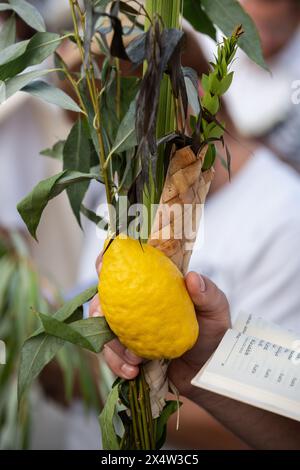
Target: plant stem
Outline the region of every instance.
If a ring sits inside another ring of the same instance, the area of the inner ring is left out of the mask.
[[[145,449],[148,450],[146,449],[152,450],[151,448],[149,435],[150,433],[150,423],[148,423],[146,413],[146,408],[144,392],[143,384],[142,380],[142,376],[140,376],[139,385],[139,402],[141,411],[143,428],[145,445]]]
[[[134,403],[137,415],[138,430],[139,432],[142,448],[144,450],[149,450],[146,446],[144,432],[142,418],[141,410],[139,405],[137,389],[138,379],[137,380],[133,380],[133,393]]]
[[[85,24],[83,16],[77,0],[69,0],[72,16],[74,28],[74,33],[76,41],[81,57],[82,64],[84,68],[86,80],[95,115],[94,122],[94,127],[96,132],[99,149],[99,158],[100,166],[102,170],[106,193],[109,215],[109,219],[110,227],[112,227],[114,222],[111,204],[112,206],[112,198],[110,178],[106,167],[105,166],[105,149],[103,140],[100,110],[100,97],[96,86],[93,67],[90,54],[88,60],[89,68],[86,63],[84,50],[79,32],[76,13],[76,7],[79,12],[81,24],[84,33]]]
[[[120,121],[121,115],[121,79],[120,62],[119,58],[116,58],[115,60],[116,72],[116,112],[118,120]]]
[[[133,431],[135,442],[137,450],[141,449],[140,448],[140,441],[137,428],[136,412],[135,407],[133,392],[133,381],[130,381],[129,384],[129,400],[130,406]]]
[[[156,441],[155,436],[154,421],[152,417],[152,411],[150,397],[150,391],[149,386],[146,380],[143,366],[141,366],[141,380],[143,387],[144,391],[145,401],[147,420],[149,424],[149,431],[151,443],[151,449],[155,450],[155,443]]]

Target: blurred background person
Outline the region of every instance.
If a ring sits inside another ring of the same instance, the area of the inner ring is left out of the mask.
[[[226,140],[232,156],[232,178],[230,184],[223,166],[218,158],[216,164],[216,177],[206,204],[204,223],[204,240],[200,241],[191,261],[191,269],[204,272],[222,286],[229,299],[233,319],[242,310],[259,315],[300,332],[299,304],[300,300],[297,290],[300,280],[300,261],[293,256],[300,248],[299,176],[279,159],[300,170],[300,106],[292,102],[293,82],[300,78],[300,34],[299,30],[300,4],[299,0],[243,0],[243,5],[255,22],[261,37],[263,51],[271,74],[258,67],[240,50],[233,66],[235,73],[233,84],[225,97],[226,107],[232,124],[228,128],[235,139],[227,135]],[[243,444],[236,442],[202,410],[187,401],[182,418],[183,426],[177,435],[173,433],[171,438],[181,446],[197,445],[194,435],[210,436],[204,444],[210,448],[213,441],[218,449],[227,444],[242,448]],[[214,41],[189,29],[189,34],[197,41],[209,61],[216,48]],[[199,74],[204,72],[200,65]]]
[[[300,0],[240,0],[242,5],[254,21],[260,35],[264,57],[271,73],[266,72],[254,63],[240,50],[232,68],[236,73],[232,86],[225,97],[229,113],[235,125],[242,135],[260,140],[267,146],[280,158],[286,161],[300,171],[300,141],[299,137],[300,119],[300,59],[300,31],[299,27],[300,17]],[[194,33],[207,58],[211,57],[216,44],[206,36]],[[220,40],[223,35],[219,34]]]

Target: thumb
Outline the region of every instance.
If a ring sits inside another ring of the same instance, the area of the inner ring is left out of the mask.
[[[224,293],[210,280],[206,277],[202,276],[195,272],[191,272],[187,274],[185,280],[187,289],[189,293],[197,311],[203,314],[207,313],[211,316],[214,314],[218,316],[222,313],[226,314],[226,318],[229,314],[229,307],[227,299]]]

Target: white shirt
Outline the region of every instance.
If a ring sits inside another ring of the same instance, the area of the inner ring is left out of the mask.
[[[204,243],[198,237],[189,268],[210,277],[226,294],[230,303],[233,321],[242,310],[257,316],[262,316],[283,326],[300,332],[300,180],[297,174],[282,163],[265,148],[260,148],[246,165],[232,181],[207,200],[204,218]]]

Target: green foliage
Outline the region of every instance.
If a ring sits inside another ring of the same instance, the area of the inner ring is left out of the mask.
[[[214,164],[216,156],[216,149],[214,145],[209,145],[206,153],[205,158],[203,165],[203,170],[207,170],[211,168]]]
[[[216,39],[216,31],[215,26],[219,28],[226,36],[230,35],[237,25],[241,24],[245,32],[244,37],[240,39],[239,45],[250,58],[261,67],[268,69],[263,57],[260,40],[256,27],[252,19],[245,11],[240,4],[238,0],[184,0],[184,17],[193,25],[195,29],[215,39]]]
[[[60,338],[50,335],[44,333],[44,328],[40,327],[30,338],[26,340],[22,348],[19,371],[18,384],[18,397],[20,402],[33,381],[43,369],[55,356],[58,351],[64,344],[64,340]],[[84,303],[89,301],[97,292],[97,285],[83,292],[70,301],[65,303],[53,316],[53,318],[60,322],[65,322],[74,316]]]
[[[6,343],[6,364],[0,366],[0,449],[18,449],[25,446],[28,439],[28,403],[23,408],[22,417],[18,416],[16,375],[19,364],[20,349],[24,341],[38,325],[38,320],[29,314],[31,307],[49,311],[50,305],[43,297],[40,280],[36,271],[29,260],[27,250],[23,241],[15,232],[8,237],[0,238],[0,269],[1,273],[0,282],[0,339]]]
[[[27,2],[23,0],[9,0],[9,3],[0,3],[0,11],[7,11],[11,10],[18,14],[19,17],[26,23],[34,29],[41,32],[45,31],[45,24],[43,19],[38,10],[34,6]]]
[[[53,71],[50,69],[45,69],[43,70],[38,70],[21,74],[14,77],[10,79],[5,82],[6,88],[6,99],[7,99],[23,88],[34,80],[48,74],[48,73]]]
[[[15,15],[11,15],[9,18],[3,25],[0,32],[0,50],[2,50],[15,43],[16,37],[16,24]]]
[[[219,109],[220,104],[218,96],[210,93],[211,92],[206,92],[202,100],[202,104],[205,109],[212,115],[216,115]]]
[[[183,14],[185,18],[189,21],[196,30],[211,37],[212,39],[216,40],[216,31],[215,27],[213,23],[203,8],[200,0],[183,0]]]
[[[119,385],[117,382],[112,389],[107,399],[103,410],[100,415],[99,419],[101,428],[102,436],[102,445],[104,450],[120,450],[119,438],[117,437],[114,425],[114,418],[116,411],[117,404],[119,399]]]
[[[241,27],[237,27],[230,38],[224,38],[223,43],[218,45],[217,54],[215,58],[215,62],[211,63],[212,69],[208,75],[203,74],[202,79],[202,86],[204,91],[204,95],[201,99],[201,103],[203,110],[203,116],[201,122],[201,126],[202,134],[200,138],[202,142],[209,143],[203,166],[203,170],[208,170],[213,166],[216,156],[216,150],[215,145],[211,142],[221,140],[223,143],[223,138],[225,131],[225,126],[215,119],[220,107],[220,98],[226,93],[232,82],[234,73],[229,71],[230,66],[235,56],[239,39],[243,32]],[[230,174],[230,166],[228,170]]]
[[[72,128],[64,146],[63,153],[63,168],[66,170],[72,170],[84,173],[88,173],[90,169],[91,153],[91,147],[86,125],[84,119],[79,119]],[[89,185],[90,181],[88,180],[74,186],[74,185],[67,188],[67,193],[74,214],[80,226],[81,226],[80,215],[80,211],[82,202]]]
[[[102,217],[98,215],[93,211],[89,209],[85,206],[82,203],[81,205],[81,213],[88,219],[96,225],[100,225],[101,223],[101,228],[103,228],[103,230],[108,230],[108,221],[106,220]]]
[[[93,179],[97,180],[99,176],[95,174],[83,173],[69,170],[65,170],[53,176],[42,181],[33,189],[31,193],[24,198],[17,206],[18,210],[30,233],[36,240],[36,231],[40,221],[43,212],[49,201],[58,195],[63,191],[73,185],[77,185],[78,183],[87,182]]]
[[[157,422],[156,427],[157,425],[156,438],[156,448],[159,449],[164,445],[166,439],[167,429],[167,424],[170,417],[174,413],[179,411],[179,407],[182,405],[176,401],[167,401],[165,406],[159,418],[157,418]]]
[[[5,80],[15,76],[30,66],[38,65],[41,63],[54,52],[61,42],[60,36],[54,33],[40,32],[34,35],[29,41],[26,46],[26,48],[22,54],[19,54],[20,50],[18,52],[18,56],[6,62],[0,66],[0,79]],[[25,47],[23,43],[21,47]],[[10,52],[12,48],[10,45]]]
[[[258,33],[253,21],[240,4],[238,0],[201,0],[201,4],[205,12],[216,26],[217,25],[226,36],[230,36],[230,35],[237,25],[242,25],[245,32],[244,36],[240,40],[239,45],[250,58],[260,66],[266,69],[268,68],[264,60],[262,53],[261,45]]]
[[[47,102],[56,105],[64,109],[68,110],[81,113],[81,109],[71,97],[61,90],[43,81],[39,80],[35,80],[35,81],[29,84],[22,88],[22,91],[31,94],[31,95],[42,99]]]
[[[137,145],[137,141],[135,129],[136,104],[136,100],[133,100],[128,110],[120,124],[118,128],[116,136],[111,149],[110,154],[118,153],[119,154],[132,148]]]
[[[25,40],[12,44],[8,45],[3,49],[0,52],[0,64],[1,66],[8,63],[21,56],[25,51],[29,43],[29,40]]]
[[[64,340],[96,353],[100,352],[105,344],[114,338],[114,334],[110,330],[104,317],[99,317],[80,320],[67,324],[62,322],[51,316],[39,313],[39,318],[40,318],[44,329],[47,334]]]
[[[63,151],[65,143],[65,141],[61,141],[61,140],[54,144],[52,148],[48,148],[41,151],[40,154],[41,155],[50,157],[58,160],[62,160],[63,158]]]

